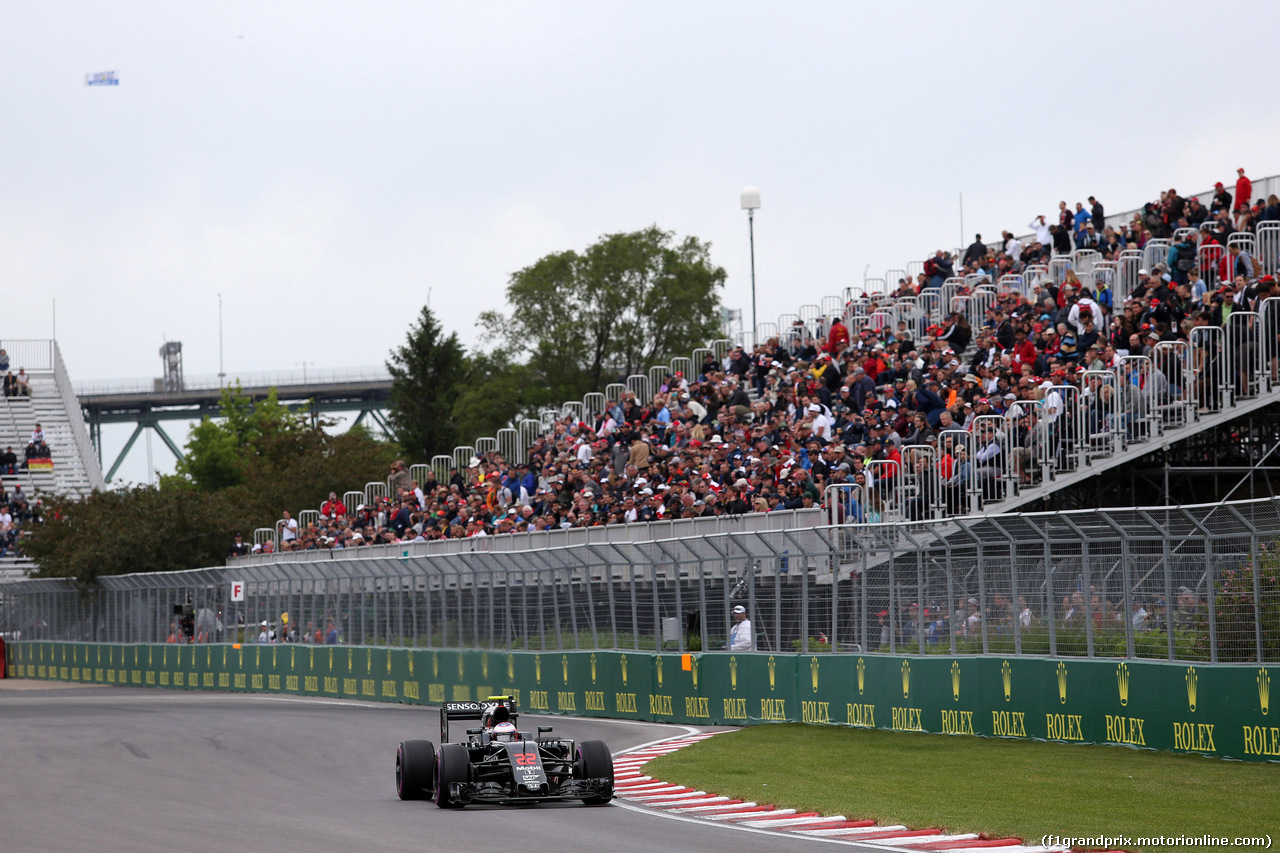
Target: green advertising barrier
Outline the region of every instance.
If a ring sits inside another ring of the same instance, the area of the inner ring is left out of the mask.
[[[134,645],[21,641],[5,645],[7,676],[129,686],[273,693],[419,704],[476,700],[510,693],[527,712],[709,725],[791,721],[896,730],[1129,746],[1248,760],[1280,760],[1280,719],[1270,717],[1271,682],[1280,678],[1280,667],[1249,665],[1191,665],[1167,662],[1032,658],[731,654],[684,655],[610,651],[500,652],[305,645]]]

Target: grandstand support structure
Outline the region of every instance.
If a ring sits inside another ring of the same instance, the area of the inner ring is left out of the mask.
[[[1053,492],[1033,507],[1036,511],[1084,509],[1100,506],[1133,506],[1155,494],[1160,494],[1164,505],[1197,504],[1230,499],[1257,499],[1280,493],[1280,443],[1275,442],[1280,433],[1280,405],[1273,404],[1159,447],[1147,447],[1145,455],[1103,477],[1085,481]]]
[[[214,377],[212,381],[188,380],[183,389],[174,391],[147,389],[143,383],[106,383],[79,386],[76,390],[78,405],[88,426],[88,444],[92,445],[95,462],[100,470],[102,463],[102,425],[115,423],[133,423],[135,429],[108,469],[104,481],[111,481],[145,429],[153,430],[177,460],[183,458],[181,447],[163,430],[163,421],[187,421],[220,416],[222,387]],[[322,413],[355,412],[354,427],[368,418],[384,433],[391,433],[384,414],[390,403],[391,378],[381,369],[356,370],[328,373],[309,371],[309,375],[284,374],[242,377],[242,393],[254,402],[262,400],[274,389],[280,403],[293,411],[305,411],[315,417]]]

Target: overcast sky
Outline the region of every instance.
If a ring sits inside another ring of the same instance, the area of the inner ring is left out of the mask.
[[[54,328],[73,381],[158,377],[162,341],[181,340],[188,376],[219,369],[218,294],[222,293],[226,372],[380,365],[428,299],[447,330],[476,346],[478,312],[501,304],[509,274],[553,251],[584,248],[603,234],[657,225],[712,242],[712,259],[728,270],[724,304],[750,310],[748,233],[738,193],[755,184],[764,202],[755,219],[758,302],[762,322],[873,275],[961,243],[959,193],[964,197],[964,239],[1024,228],[1032,216],[1095,194],[1112,212],[1135,207],[1169,186],[1199,192],[1244,166],[1255,179],[1280,172],[1280,89],[1271,81],[1263,42],[1248,35],[1275,31],[1280,9],[1274,2],[1236,3],[1209,14],[1202,4],[710,3],[140,3],[8,3],[0,11],[0,267],[8,296],[0,338],[49,338]],[[85,73],[117,70],[119,87],[87,87]]]

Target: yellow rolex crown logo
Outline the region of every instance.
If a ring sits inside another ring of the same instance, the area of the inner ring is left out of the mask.
[[[1266,668],[1260,668],[1258,672],[1258,690],[1261,712],[1264,716],[1269,714],[1269,676]]]
[[[819,688],[819,672],[820,664],[818,659],[816,656],[811,658],[811,662],[810,666],[811,672],[812,689],[814,693],[817,693]]]
[[[1011,679],[1011,664],[1006,660],[1002,662],[1001,671],[1003,689],[1005,701],[1007,702],[1011,701]]]
[[[348,670],[350,673],[353,669],[354,651],[355,650],[349,647],[348,650]]]
[[[857,662],[857,687],[859,695],[863,694],[865,686],[865,662],[863,658],[859,658]]]
[[[509,653],[506,657],[507,677],[509,681],[514,680],[514,655]]]
[[[367,648],[366,661],[366,672],[372,675],[372,647]]]
[[[1123,706],[1127,706],[1129,695],[1129,672],[1126,663],[1122,662],[1117,666],[1117,681],[1120,703]]]
[[[960,681],[961,669],[958,661],[953,661],[951,668],[951,680],[952,684],[953,700],[958,701],[960,692]]]
[[[597,657],[595,653],[592,653],[589,658],[590,664],[591,681],[593,685],[596,683],[597,677]]]
[[[1067,696],[1067,691],[1068,671],[1065,662],[1059,662],[1057,666],[1057,672],[1056,672],[1060,701],[1060,703],[1065,704]]]
[[[625,654],[620,657],[620,664],[622,680],[624,687],[628,685],[628,660]]]
[[[438,678],[439,674],[439,657],[437,652],[432,652],[432,678]]]
[[[731,656],[729,660],[729,666],[731,682],[731,689],[736,691],[737,685],[737,677],[738,663],[735,656]]]
[[[776,684],[776,661],[774,656],[770,655],[767,661],[770,689],[771,691],[775,690]]]
[[[386,671],[389,676],[392,671],[392,657],[391,652],[389,649],[386,653]]]
[[[663,673],[664,663],[661,656],[656,656],[656,664],[655,668],[659,687],[663,687]]]
[[[693,658],[691,662],[691,672],[693,688],[696,690],[698,689],[698,674],[699,662],[697,658]]]
[[[465,659],[463,653],[459,652],[457,653],[456,662],[459,682],[464,679],[464,675]]]
[[[903,694],[904,699],[909,697],[910,683],[910,662],[905,660],[904,660],[901,667]]]
[[[309,649],[309,668],[314,670],[315,666],[314,661],[314,655],[315,651],[314,647]]]
[[[1197,674],[1194,666],[1189,666],[1186,672],[1187,700],[1188,699],[1189,710],[1194,713],[1197,707]]]
[[[482,677],[487,681],[489,677],[489,656],[488,652],[484,652],[481,660],[482,668]]]
[[[567,655],[562,655],[562,682],[566,684],[568,683],[569,673],[569,660]]]
[[[411,651],[407,654],[408,671],[411,678],[414,674],[415,653]]]
[[[541,682],[541,655],[535,655],[535,680],[539,685]]]

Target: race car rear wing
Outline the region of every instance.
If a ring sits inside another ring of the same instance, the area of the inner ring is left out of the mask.
[[[482,720],[497,707],[505,707],[511,722],[515,722],[518,712],[515,698],[511,696],[492,696],[481,702],[444,702],[440,709],[441,743],[449,743],[449,720]]]

